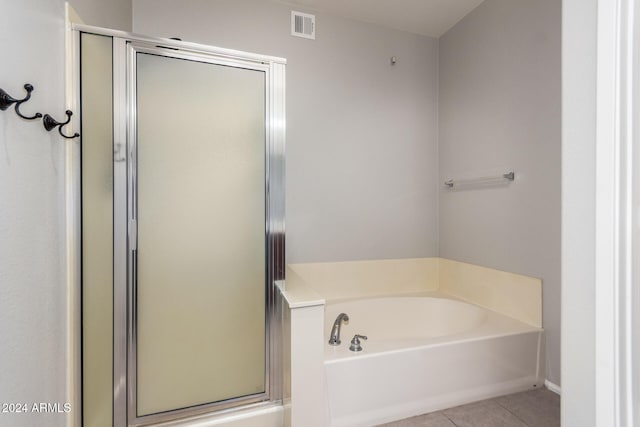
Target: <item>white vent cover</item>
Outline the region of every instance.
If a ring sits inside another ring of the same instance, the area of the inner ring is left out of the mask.
[[[292,11],[291,16],[291,35],[310,39],[315,39],[315,16],[313,15],[295,11]]]

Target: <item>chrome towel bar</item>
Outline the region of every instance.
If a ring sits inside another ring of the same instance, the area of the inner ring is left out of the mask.
[[[468,179],[464,179],[458,180],[451,179],[444,182],[444,185],[450,188],[461,185],[476,184],[490,183],[494,183],[502,181],[514,181],[515,177],[515,173],[512,171],[506,173],[498,175],[486,176]]]

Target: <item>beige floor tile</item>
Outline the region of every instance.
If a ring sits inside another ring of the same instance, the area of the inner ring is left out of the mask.
[[[452,421],[458,427],[527,427],[527,425],[506,409],[494,401],[484,401],[478,403],[461,406],[449,409],[443,411],[444,415]]]
[[[540,389],[503,396],[493,400],[511,412],[531,427],[560,427],[560,396],[546,389]]]
[[[395,422],[385,424],[379,427],[457,427],[441,413],[437,412],[405,419]]]
[[[538,389],[509,395],[456,407],[433,413],[410,418],[387,424],[383,427],[560,427],[560,396],[546,389]]]

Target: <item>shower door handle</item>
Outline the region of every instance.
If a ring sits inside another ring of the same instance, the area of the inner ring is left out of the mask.
[[[132,251],[138,250],[137,249],[137,220],[135,219],[130,219],[129,224],[129,233],[128,231],[129,239],[129,246]]]

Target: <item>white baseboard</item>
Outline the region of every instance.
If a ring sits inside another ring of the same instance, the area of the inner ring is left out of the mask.
[[[544,384],[547,389],[559,395],[561,395],[561,387],[553,383],[548,380],[545,380]]]

